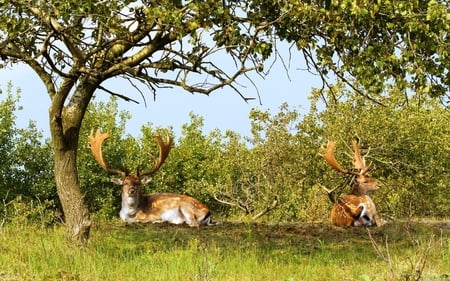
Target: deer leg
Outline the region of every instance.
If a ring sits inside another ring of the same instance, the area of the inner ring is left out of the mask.
[[[356,226],[362,226],[370,224],[370,220],[367,215],[366,212],[366,208],[364,204],[360,203],[358,209],[362,209],[361,210],[360,214],[356,217],[354,222],[353,225]]]
[[[373,217],[373,221],[374,220],[377,227],[380,227],[387,223],[387,221],[383,219],[382,219],[377,215],[379,214],[375,214]]]
[[[198,220],[200,225],[214,225],[214,223],[213,223],[211,218],[211,214],[208,210],[207,214],[200,219]]]
[[[199,224],[195,216],[193,211],[189,209],[184,208],[180,208],[179,210],[182,215],[184,216],[186,224],[187,224],[191,227],[199,227]]]
[[[350,204],[349,204],[342,199],[340,198],[336,201],[340,204],[339,205],[343,207],[346,213],[347,212],[349,214],[356,220],[362,216],[364,216],[366,213],[366,207],[363,203],[359,203],[355,209],[354,205]]]

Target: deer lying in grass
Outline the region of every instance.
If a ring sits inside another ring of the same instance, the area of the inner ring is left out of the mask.
[[[356,141],[352,142],[354,152],[353,159],[353,164],[354,170],[343,169],[335,158],[334,153],[336,142],[329,142],[324,152],[323,157],[330,166],[335,170],[343,174],[354,176],[352,184],[352,189],[349,194],[341,196],[335,200],[331,213],[331,223],[339,227],[362,226],[370,226],[375,224],[378,228],[386,223],[378,216],[375,205],[371,198],[369,197],[369,193],[380,188],[378,182],[369,175],[369,172]],[[331,200],[332,198],[331,193],[335,190],[327,190]]]
[[[150,222],[154,223],[161,222],[168,222],[174,224],[180,224],[185,223],[192,227],[196,227],[211,224],[211,218],[209,208],[194,198],[184,195],[169,193],[160,193],[149,195],[144,195],[140,186],[149,182],[148,176],[158,171],[168,155],[172,144],[172,139],[167,133],[165,141],[161,136],[154,136],[159,148],[159,156],[156,160],[151,170],[143,172],[138,171],[134,174],[129,174],[125,171],[110,168],[103,159],[102,150],[102,143],[111,136],[106,133],[101,133],[97,130],[95,137],[92,129],[89,139],[90,148],[93,155],[96,160],[104,170],[110,174],[120,175],[121,178],[112,180],[113,182],[123,186],[122,197],[122,206],[120,212],[120,216],[123,221],[127,223],[141,222],[144,223]]]

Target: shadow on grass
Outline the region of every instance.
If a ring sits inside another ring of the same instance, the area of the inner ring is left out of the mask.
[[[262,259],[267,257],[285,259],[291,262],[294,257],[317,256],[323,257],[327,252],[335,259],[341,257],[348,259],[362,255],[366,258],[377,258],[378,254],[373,247],[373,241],[382,245],[389,243],[391,250],[399,252],[411,250],[419,240],[432,236],[450,237],[450,221],[405,222],[396,221],[379,228],[355,228],[343,229],[334,227],[329,224],[302,224],[298,223],[269,225],[260,223],[243,223],[225,222],[218,225],[198,228],[165,224],[136,224],[127,226],[120,224],[105,224],[97,225],[93,230],[93,240],[100,239],[100,245],[112,245],[103,254],[118,255],[140,255],[152,253],[168,252],[180,250],[191,250],[196,247],[199,251],[207,251],[212,250],[225,252],[246,253],[250,252],[255,253]],[[367,232],[370,231],[372,242]],[[99,233],[98,237],[94,233]]]

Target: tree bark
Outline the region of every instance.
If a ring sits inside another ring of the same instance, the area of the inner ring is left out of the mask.
[[[97,81],[93,81],[88,78],[81,80],[78,86],[67,105],[63,105],[71,88],[60,87],[60,92],[53,97],[49,112],[51,137],[53,144],[55,164],[54,169],[55,179],[58,195],[60,199],[64,214],[67,231],[67,235],[70,240],[77,242],[82,246],[87,244],[89,237],[91,222],[89,210],[84,200],[84,196],[81,192],[77,166],[77,156],[79,137],[81,126],[87,107],[98,84]]]
[[[89,238],[91,223],[89,210],[84,202],[84,195],[81,193],[76,164],[76,148],[69,148],[65,150],[55,150],[55,177],[57,190],[63,209],[67,231],[67,235],[70,240],[77,241],[83,246],[86,245]]]

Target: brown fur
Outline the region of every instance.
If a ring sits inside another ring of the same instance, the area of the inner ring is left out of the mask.
[[[353,142],[354,155],[353,158],[353,164],[354,168],[359,170],[359,172],[354,172],[350,170],[343,169],[336,160],[334,156],[335,142],[330,142],[325,150],[324,158],[333,169],[344,174],[351,174],[355,176],[352,186],[351,192],[338,198],[334,204],[331,213],[331,221],[333,225],[341,227],[360,226],[367,226],[376,225],[378,228],[386,222],[379,217],[374,203],[368,194],[371,192],[380,188],[379,183],[368,174],[368,169],[361,154],[356,142]]]
[[[185,195],[169,193],[160,193],[148,195],[144,195],[141,188],[141,184],[147,182],[147,179],[141,180],[136,175],[126,176],[125,180],[116,180],[115,183],[123,185],[122,198],[122,208],[120,212],[120,216],[124,222],[131,223],[137,222],[144,223],[148,223],[167,222],[175,224],[185,223],[192,227],[196,227],[211,224],[210,213],[208,207],[192,197]]]

